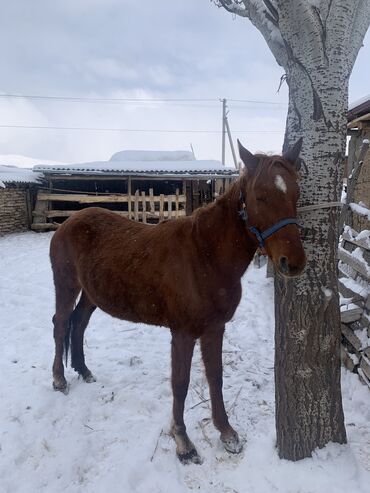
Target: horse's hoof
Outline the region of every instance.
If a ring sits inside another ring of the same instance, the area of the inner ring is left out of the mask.
[[[91,372],[89,372],[84,375],[83,376],[83,380],[87,383],[92,383],[96,382],[96,378],[94,376]]]
[[[235,431],[231,433],[224,436],[221,435],[221,440],[223,444],[226,451],[233,454],[238,454],[242,451],[243,447],[243,443],[240,440],[238,435]]]
[[[59,379],[54,379],[53,384],[53,388],[55,391],[59,391],[65,394],[66,396],[69,392],[69,387],[66,380],[65,379],[57,378]]]
[[[178,453],[177,455],[181,463],[185,465],[193,463],[199,465],[203,462],[196,449],[194,448],[189,451],[190,452],[182,453]]]

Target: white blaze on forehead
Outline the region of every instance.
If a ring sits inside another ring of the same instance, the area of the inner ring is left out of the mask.
[[[287,188],[286,184],[284,180],[281,176],[282,175],[276,175],[275,180],[275,184],[278,189],[284,193],[286,193],[287,189]]]

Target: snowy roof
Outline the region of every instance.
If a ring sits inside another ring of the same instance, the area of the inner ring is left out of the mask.
[[[142,151],[134,150],[126,150],[115,153],[111,156],[110,161],[128,162],[134,162],[139,161],[143,162],[148,161],[152,162],[153,161],[167,162],[168,161],[191,161],[195,160],[193,153],[189,151],[150,151],[146,150]]]
[[[0,165],[0,187],[5,188],[6,183],[37,183],[39,178],[41,177],[41,173],[34,173],[31,169],[23,168],[19,168],[15,166]]]
[[[355,101],[349,105],[348,114],[348,121],[351,121],[364,115],[370,113],[370,94],[360,99]]]
[[[142,175],[151,176],[176,176],[180,175],[213,176],[237,175],[237,169],[223,166],[218,160],[196,160],[191,152],[185,151],[122,151],[113,155],[109,161],[101,161],[82,163],[63,165],[37,165],[33,167],[34,171],[42,172],[48,174],[92,174],[96,175],[101,174],[111,175],[138,176]]]

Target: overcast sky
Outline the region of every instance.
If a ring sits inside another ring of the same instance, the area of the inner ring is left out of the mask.
[[[71,0],[25,0],[9,1],[1,1],[0,35],[0,55],[1,59],[0,94],[13,94],[94,98],[177,98],[247,100],[267,101],[268,104],[229,102],[229,120],[234,139],[239,138],[253,151],[280,151],[283,139],[287,96],[286,86],[277,92],[283,71],[276,63],[261,35],[248,20],[234,17],[208,0]],[[190,149],[191,143],[199,159],[221,159],[221,133],[152,132],[155,130],[174,130],[219,131],[221,127],[221,103],[217,101],[181,102],[94,103],[0,97],[0,154],[21,154],[37,158],[73,162],[108,159],[114,152],[124,149]],[[370,37],[368,33],[352,74],[350,86],[350,102],[370,93]],[[107,128],[117,128],[135,130],[128,132],[2,128],[1,125]]]

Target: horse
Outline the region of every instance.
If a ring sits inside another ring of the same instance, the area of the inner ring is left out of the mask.
[[[252,155],[238,140],[240,157],[245,166],[240,176],[227,191],[211,204],[201,207],[189,216],[152,225],[138,223],[99,207],[86,208],[70,216],[57,230],[51,240],[50,255],[55,287],[56,307],[53,318],[55,346],[55,356],[53,366],[53,389],[67,393],[68,387],[64,374],[63,354],[67,357],[70,348],[72,366],[86,383],[94,382],[95,378],[85,363],[83,346],[84,332],[94,311],[98,307],[112,316],[124,320],[168,327],[172,336],[171,344],[173,408],[171,433],[175,441],[177,455],[182,463],[201,463],[201,458],[187,433],[183,415],[188,388],[192,356],[196,340],[200,339],[201,352],[209,387],[213,422],[227,451],[238,454],[243,448],[237,433],[230,424],[225,409],[222,391],[222,347],[225,325],[232,317],[241,299],[241,279],[259,247],[264,249],[279,273],[287,278],[297,276],[303,271],[306,260],[296,217],[299,192],[297,166],[302,143],[302,138],[282,156]]]

